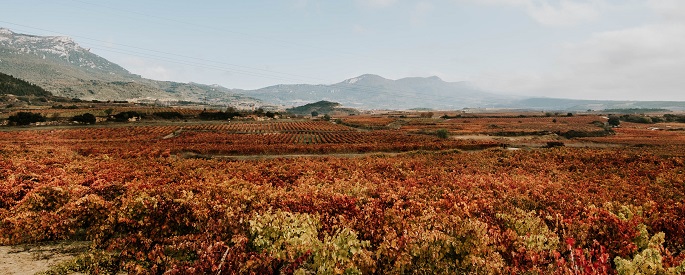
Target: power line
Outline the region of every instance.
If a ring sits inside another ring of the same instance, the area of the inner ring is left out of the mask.
[[[322,80],[322,79],[299,75],[257,68],[241,65],[211,60],[194,57],[172,53],[156,50],[148,49],[140,47],[125,44],[110,42],[92,38],[76,35],[66,34],[59,32],[51,30],[23,25],[0,20],[0,23],[10,24],[23,27],[67,36],[71,37],[84,39],[101,43],[115,45],[133,49],[156,53],[180,57],[182,58],[193,59],[205,62],[214,63],[222,65],[235,67],[272,73],[296,77],[305,79]],[[112,48],[112,47],[105,46],[105,47]],[[282,78],[277,78],[282,80]]]
[[[231,69],[223,67],[178,59],[123,49],[117,49],[106,45],[102,48],[97,46],[91,48],[123,54],[127,54],[135,56],[148,58],[161,61],[204,68],[236,73],[258,77],[287,81],[293,81],[293,79],[289,78],[242,70]],[[348,85],[358,88],[351,91],[365,91],[374,92],[377,94],[384,94],[407,99],[424,100],[432,101],[438,103],[444,104],[446,100],[452,97],[439,96],[411,91],[395,89],[388,91],[372,86],[363,85],[355,83],[348,83]],[[231,63],[216,62],[204,59],[181,55],[122,44],[112,43],[87,37],[70,35],[54,31],[0,20],[0,23],[4,23],[8,24],[67,36],[80,38],[107,44],[117,45],[149,52],[175,56],[207,62],[227,65]],[[293,75],[291,74],[267,70],[255,69],[257,70],[284,75]],[[370,94],[362,99],[368,99],[374,95]],[[245,66],[240,66],[245,68],[256,69]],[[311,77],[306,77],[312,79],[318,79]],[[455,100],[458,98],[451,98]]]
[[[116,10],[142,16],[146,18],[154,18],[163,21],[186,25],[196,27],[202,29],[209,29],[221,32],[236,34],[246,37],[248,37],[256,41],[263,42],[273,43],[275,42],[282,43],[281,46],[295,47],[302,48],[307,48],[327,52],[329,52],[351,56],[358,56],[357,54],[338,50],[332,50],[315,46],[291,42],[291,41],[275,39],[272,37],[266,37],[243,32],[210,26],[174,19],[154,15],[131,10],[118,8],[102,4],[79,0],[70,0],[70,1],[104,8],[112,10]]]

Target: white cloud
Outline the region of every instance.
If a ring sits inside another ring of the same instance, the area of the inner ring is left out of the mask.
[[[592,2],[584,2],[566,1],[562,0],[558,5],[554,5],[546,1],[540,1],[536,3],[530,0],[526,7],[528,14],[538,22],[544,25],[553,26],[571,26],[581,23],[594,21],[599,17],[600,12],[597,4]]]
[[[564,49],[561,56],[557,61],[557,70],[549,72],[508,73],[500,72],[485,74],[474,79],[484,87],[494,90],[507,91],[511,93],[526,93],[530,95],[558,97],[641,100],[685,100],[685,45],[685,24],[658,23],[629,29],[599,33],[586,41],[568,46]]]
[[[598,32],[583,41],[568,44],[560,49],[559,56],[552,63],[548,71],[486,72],[472,78],[478,85],[495,91],[501,91],[513,94],[523,94],[537,96],[601,99],[634,100],[676,100],[685,101],[685,40],[685,1],[677,0],[643,0],[657,19],[637,26],[618,30]],[[501,3],[518,3],[529,0],[486,0]]]
[[[539,23],[546,26],[570,26],[593,21],[599,18],[601,12],[601,8],[603,4],[603,0],[456,0],[460,2],[469,2],[490,5],[502,5],[519,7],[525,10],[530,17]]]
[[[586,42],[569,46],[560,62],[569,69],[560,76],[570,86],[590,94],[604,92],[613,93],[612,97],[627,96],[638,99],[647,99],[659,97],[668,98],[678,97],[680,101],[685,99],[684,89],[685,81],[681,74],[685,71],[685,25],[673,24],[656,24],[618,31],[599,33]],[[565,87],[556,87],[562,89]]]
[[[648,3],[651,9],[664,18],[670,21],[678,21],[685,22],[685,4],[683,0],[648,0]]]

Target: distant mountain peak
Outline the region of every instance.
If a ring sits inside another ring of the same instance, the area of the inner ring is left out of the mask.
[[[5,28],[0,28],[0,53],[7,55],[22,56],[26,57],[31,56],[38,59],[59,61],[59,63],[88,70],[103,72],[107,74],[118,75],[126,75],[130,74],[127,70],[101,57],[91,53],[90,50],[82,47],[70,37],[62,36],[39,36],[17,33]]]
[[[340,83],[349,84],[354,84],[360,82],[360,81],[364,82],[364,81],[368,82],[375,81],[410,81],[433,82],[446,82],[437,76],[421,77],[407,77],[395,80],[388,79],[378,75],[372,74],[364,74],[353,78],[347,79]]]
[[[13,32],[9,29],[0,27],[0,34],[3,35],[12,35],[15,33]]]
[[[232,93],[229,89],[214,85],[206,85],[194,83],[180,83],[168,81],[158,81],[146,79],[138,75],[132,74],[122,67],[99,56],[82,47],[70,37],[60,36],[40,36],[16,33],[6,28],[0,28],[0,72],[6,73],[24,79],[41,87],[57,96],[90,100],[112,100],[145,101],[153,100],[170,101],[180,100],[184,101],[205,102],[239,105],[244,103],[253,104],[257,100]]]
[[[369,81],[367,80],[377,79],[384,80],[386,79],[382,77],[374,74],[364,74],[359,76],[345,80],[341,83],[352,84],[354,84],[360,81],[366,80]]]
[[[16,51],[22,54],[46,55],[54,55],[66,59],[74,52],[88,52],[88,50],[81,47],[73,40],[69,37],[63,36],[37,36],[17,33],[5,28],[0,28],[0,46]]]
[[[410,81],[429,82],[446,82],[437,76],[431,76],[427,77],[408,77],[397,80],[399,81]]]

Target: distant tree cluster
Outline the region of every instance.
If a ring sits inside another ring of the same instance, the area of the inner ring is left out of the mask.
[[[612,109],[608,109],[602,110],[602,112],[607,113],[629,114],[635,114],[654,113],[663,112],[667,112],[670,110],[659,108],[616,108]]]
[[[129,121],[129,119],[137,117],[142,119],[143,115],[135,111],[127,111],[125,112],[121,112],[115,115],[114,116],[114,121],[119,122],[125,122]]]
[[[608,122],[609,126],[616,127],[620,125],[620,118],[617,116],[609,116]]]
[[[9,116],[8,120],[10,124],[11,125],[15,125],[19,126],[24,125],[28,125],[32,123],[41,122],[42,122],[46,121],[45,117],[40,114],[36,113],[26,112],[20,112],[14,115],[10,116]]]
[[[665,121],[670,122],[678,122],[685,123],[685,115],[679,115],[669,114],[665,114],[663,117]]]
[[[19,96],[29,96],[48,97],[53,95],[51,93],[38,86],[16,78],[10,75],[0,73],[0,94],[11,94]]]
[[[74,116],[72,119],[72,121],[74,121],[86,124],[95,124],[96,122],[96,118],[93,114],[87,113],[83,113],[85,114]]]
[[[660,122],[664,120],[659,117],[651,117],[639,115],[623,115],[619,117],[621,121],[636,123],[650,124],[653,123]]]
[[[241,116],[242,115],[238,112],[233,112],[229,111],[223,112],[224,111],[214,112],[204,111],[200,113],[198,117],[203,120],[227,120],[232,119],[232,118]]]
[[[647,116],[643,115],[625,114],[627,115],[615,116],[610,116],[610,120],[613,117],[618,119],[621,121],[636,123],[648,124],[666,122],[685,122],[685,115],[681,115],[665,114],[663,117],[659,116]]]
[[[339,109],[340,105],[339,103],[327,101],[321,101],[312,103],[292,108],[286,109],[286,113],[297,115],[312,115],[312,117],[316,117],[320,114],[331,113],[337,111],[348,110],[346,109]]]

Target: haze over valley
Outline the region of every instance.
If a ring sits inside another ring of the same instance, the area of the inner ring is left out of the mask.
[[[323,100],[337,102],[347,107],[365,110],[376,109],[398,110],[417,109],[457,110],[466,108],[567,110],[574,111],[625,108],[660,108],[676,110],[685,109],[685,102],[653,102],[578,100],[530,97],[509,95],[483,90],[468,82],[446,82],[436,76],[426,77],[411,77],[394,80],[371,74],[365,74],[333,84],[281,84],[254,90],[231,89],[217,85],[151,80],[131,73],[126,69],[103,58],[80,46],[69,37],[57,36],[39,36],[16,33],[3,27],[0,31],[0,71],[21,78],[38,85],[58,96],[85,100],[151,102],[173,102],[184,101],[225,106],[269,106],[273,108],[282,109]]]

